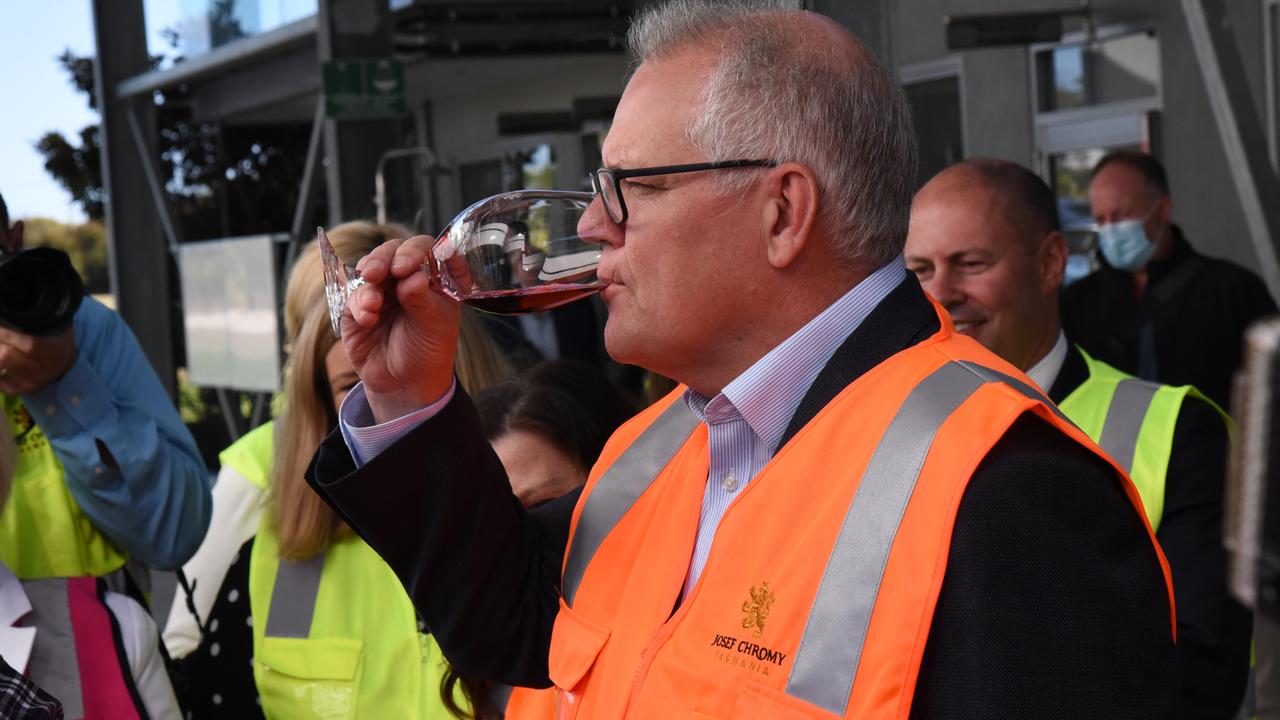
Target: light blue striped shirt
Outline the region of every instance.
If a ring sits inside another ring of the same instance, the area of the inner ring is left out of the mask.
[[[710,469],[703,500],[696,542],[684,589],[685,596],[694,587],[708,557],[719,521],[740,490],[771,460],[801,400],[836,350],[873,310],[906,277],[902,259],[896,259],[878,269],[722,389],[713,399],[689,389],[684,396],[689,408],[709,429]]]
[[[729,384],[713,399],[690,390],[684,396],[689,409],[709,428],[710,469],[703,500],[695,548],[685,585],[685,594],[693,588],[705,564],[721,517],[737,494],[769,462],[804,395],[837,349],[873,310],[907,276],[901,259],[895,259],[871,274]],[[454,395],[454,386],[437,402],[403,417],[375,426],[361,383],[352,390],[344,402],[339,416],[344,438],[357,464],[363,464],[442,409]]]

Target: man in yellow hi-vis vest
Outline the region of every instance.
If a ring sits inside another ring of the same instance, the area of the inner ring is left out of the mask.
[[[1057,298],[1069,249],[1059,226],[1055,196],[1040,178],[1023,167],[1005,161],[971,160],[944,170],[925,185],[915,198],[904,257],[927,291],[950,312],[955,326],[1027,373],[1076,424],[1129,472],[1168,559],[1174,583],[1185,717],[1229,718],[1240,705],[1249,665],[1250,616],[1227,593],[1221,523],[1229,419],[1215,405],[1190,386],[1174,387],[1137,380],[1091,357],[1069,342],[1060,327]]]
[[[0,431],[12,434],[18,455],[11,498],[0,516],[0,560],[22,580],[84,576],[107,577],[112,590],[146,590],[128,587],[120,570],[131,557],[159,570],[179,567],[195,551],[208,525],[211,505],[209,476],[192,438],[123,318],[92,298],[84,297],[70,322],[41,333],[21,331],[0,312]],[[23,222],[10,225],[6,207],[0,198],[0,257],[23,249]],[[11,285],[0,296],[0,311],[23,300]],[[140,586],[148,582],[144,572],[129,574]]]

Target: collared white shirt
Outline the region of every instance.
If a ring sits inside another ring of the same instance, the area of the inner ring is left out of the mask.
[[[0,656],[12,667],[20,673],[25,673],[35,639],[36,629],[32,627],[17,627],[18,623],[32,611],[32,607],[20,580],[4,565],[0,562]]]
[[[901,259],[894,259],[867,277],[723,388],[713,399],[690,390],[684,396],[689,408],[708,427],[710,462],[695,546],[683,591],[686,596],[696,583],[709,556],[719,522],[733,500],[772,458],[800,401],[833,354],[871,312],[907,276]]]
[[[1026,375],[1047,395],[1050,389],[1060,372],[1066,358],[1068,350],[1068,344],[1064,332],[1060,330],[1055,344],[1048,354],[1032,367],[1026,371]]]

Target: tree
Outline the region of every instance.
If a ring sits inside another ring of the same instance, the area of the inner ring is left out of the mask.
[[[105,231],[103,225],[96,221],[78,225],[70,225],[46,218],[28,218],[24,224],[24,242],[28,247],[46,246],[66,252],[85,283],[86,289],[91,295],[110,292]]]
[[[289,229],[309,133],[294,124],[285,125],[224,127],[194,118],[188,100],[189,88],[182,86],[155,96],[158,159],[169,206],[184,239],[203,239],[279,231]],[[35,144],[44,159],[44,168],[70,193],[91,220],[102,219],[107,199],[102,176],[99,125],[85,126],[73,140],[51,130]],[[96,109],[94,58],[77,55],[68,48],[57,59],[75,88],[86,96],[89,108]],[[215,44],[223,44],[246,35],[234,13],[235,0],[216,0],[209,9],[210,34]],[[177,32],[169,28],[163,33],[175,51],[180,41]],[[164,56],[152,56],[149,64],[154,68],[162,62]]]

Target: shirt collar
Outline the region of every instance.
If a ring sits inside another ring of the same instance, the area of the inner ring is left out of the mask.
[[[4,564],[0,562],[0,628],[6,628],[14,625],[33,609],[20,580]]]
[[[1067,355],[1068,345],[1064,332],[1060,330],[1056,342],[1048,354],[1026,371],[1026,375],[1040,388],[1047,394],[1060,372]]]
[[[686,403],[699,419],[711,425],[742,418],[771,451],[776,448],[805,393],[838,348],[872,311],[907,276],[902,258],[895,258],[864,279],[727,385],[716,397],[710,398],[690,389],[685,392]]]

